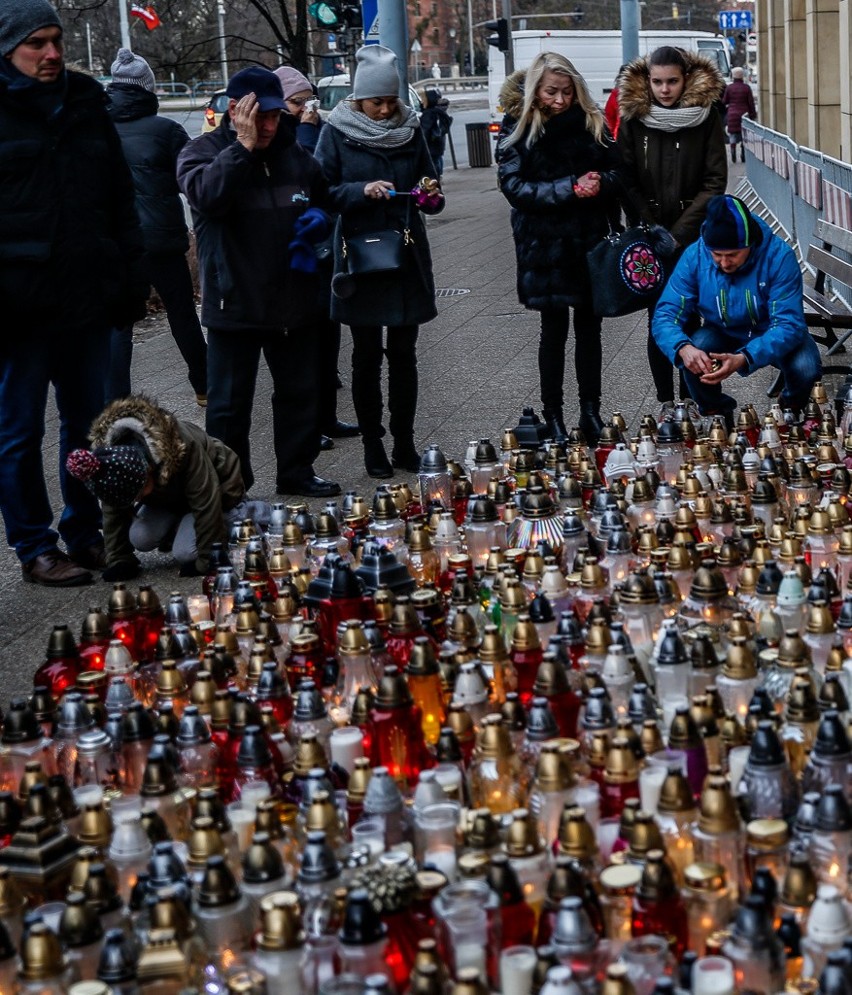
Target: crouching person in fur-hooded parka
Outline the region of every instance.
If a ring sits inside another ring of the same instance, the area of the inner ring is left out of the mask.
[[[134,551],[171,550],[184,576],[206,573],[211,544],[226,539],[226,518],[243,505],[245,491],[238,458],[232,450],[191,422],[179,420],[143,396],[132,396],[112,402],[93,423],[90,434],[93,449],[72,451],[67,460],[67,471],[85,483],[102,503],[104,539],[107,567],[102,576],[107,580],[121,580],[136,577],[141,566]]]
[[[511,221],[516,250],[518,295],[522,304],[541,313],[539,364],[543,413],[552,437],[563,442],[567,435],[563,415],[563,386],[566,344],[572,307],[574,316],[575,364],[580,403],[580,428],[593,445],[603,427],[600,417],[601,377],[601,320],[593,312],[586,253],[618,223],[619,209],[616,194],[616,151],[601,113],[590,96],[585,82],[569,60],[558,54],[545,52],[537,56],[527,70],[515,72],[506,79],[500,99],[505,111],[497,151],[500,188],[512,207]]]

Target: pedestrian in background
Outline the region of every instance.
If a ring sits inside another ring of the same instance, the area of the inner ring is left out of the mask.
[[[506,111],[498,141],[497,157],[500,188],[512,207],[511,220],[517,259],[517,283],[519,299],[529,309],[540,311],[541,327],[538,356],[543,414],[552,438],[563,442],[567,436],[563,413],[563,387],[566,343],[573,309],[575,370],[580,402],[580,427],[589,442],[595,444],[603,426],[600,416],[602,362],[601,319],[594,313],[586,254],[620,220],[617,194],[617,155],[602,114],[589,93],[587,85],[572,63],[560,54],[547,52],[537,55],[528,69],[512,73],[504,84],[499,100]]]
[[[316,153],[331,186],[331,203],[339,214],[334,244],[335,260],[331,317],[350,326],[353,339],[352,376],[353,402],[363,438],[366,470],[371,477],[386,478],[393,475],[393,466],[416,473],[421,461],[413,438],[418,388],[416,349],[419,326],[437,316],[432,265],[425,225],[410,193],[423,177],[434,178],[434,170],[416,113],[399,98],[400,82],[395,53],[381,45],[369,45],[359,49],[352,96],[337,104],[322,131]],[[351,275],[343,250],[344,238],[391,229],[401,232],[410,228],[401,270]],[[384,436],[381,374],[384,354],[388,361],[388,402],[393,449],[389,462],[382,440]],[[436,214],[444,207],[441,196],[434,205],[422,208]],[[386,346],[382,338],[387,327]]]
[[[111,68],[112,80],[108,86],[109,112],[121,140],[123,152],[131,170],[136,196],[136,209],[142,229],[146,253],[144,271],[163,302],[172,336],[187,366],[189,380],[199,404],[205,406],[207,398],[207,365],[206,344],[196,310],[193,284],[186,256],[189,244],[185,215],[176,179],[177,158],[190,137],[180,123],[158,115],[159,103],[155,93],[155,77],[147,61],[122,47]],[[111,338],[110,365],[106,391],[106,400],[127,396],[131,393],[132,324],[113,330]]]
[[[333,260],[332,235],[315,247],[321,281],[322,305],[327,317],[318,319],[319,353],[318,399],[318,427],[321,449],[326,450],[333,448],[335,438],[353,437],[360,434],[358,426],[340,420],[337,415],[338,363],[341,338],[341,324],[330,317],[331,293],[331,281],[333,274]],[[324,122],[318,112],[318,104],[312,84],[302,73],[290,66],[282,66],[274,71],[281,83],[287,113],[297,118],[296,139],[305,150],[314,154]]]
[[[202,320],[208,330],[208,381],[207,432],[238,454],[247,491],[255,483],[250,454],[251,418],[260,354],[264,355],[273,380],[272,409],[277,492],[317,497],[339,494],[339,485],[315,475],[313,463],[320,451],[317,424],[318,339],[317,323],[325,318],[315,257],[312,271],[294,265],[299,258],[309,265],[312,254],[306,237],[319,241],[328,234],[329,220],[321,210],[328,202],[328,188],[317,161],[295,141],[297,118],[287,114],[280,81],[269,69],[254,66],[240,71],[227,83],[228,107],[217,129],[186,144],[178,160],[178,182],[194,213],[202,286]],[[297,225],[304,226],[297,243]]]
[[[446,109],[448,102],[436,88],[429,88],[424,92],[425,106],[420,118],[421,129],[436,171],[436,179],[441,180],[444,169],[444,155],[447,139],[452,123],[452,117],[447,113]]]
[[[745,152],[742,139],[742,120],[745,115],[753,120],[757,119],[754,97],[752,89],[744,79],[744,68],[737,67],[732,70],[732,82],[726,86],[722,99],[726,110],[726,127],[729,138],[731,162],[736,162],[736,151],[738,145],[740,149],[741,162],[745,162]]]
[[[726,192],[727,170],[723,124],[715,108],[725,84],[716,64],[703,56],[666,46],[628,64],[618,78],[620,124],[618,139],[626,191],[625,209],[632,224],[640,218],[650,224],[664,226],[676,241],[676,255],[698,238],[709,198]],[[654,308],[649,309],[647,351],[657,396],[665,411],[674,404],[673,365],[659,349],[650,331]]]
[[[116,131],[107,113],[105,91],[94,78],[65,68],[62,23],[48,0],[0,0],[0,145],[3,162],[0,190],[0,287],[4,332],[0,349],[0,503],[8,540],[22,564],[23,580],[52,587],[86,584],[105,562],[98,502],[88,489],[66,472],[65,460],[70,450],[86,444],[90,423],[103,407],[111,328],[126,325],[143,315],[147,287],[137,272],[143,249],[131,178]],[[64,506],[56,532],[41,459],[49,386],[53,385],[59,416],[59,482]],[[67,552],[57,548],[60,536]]]

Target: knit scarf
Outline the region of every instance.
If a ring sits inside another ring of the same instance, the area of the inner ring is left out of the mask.
[[[653,105],[649,113],[640,119],[647,127],[666,132],[675,132],[682,129],[696,127],[704,122],[713,108],[709,106],[680,108],[669,108]]]
[[[416,113],[406,105],[400,102],[399,109],[391,118],[383,121],[375,121],[354,107],[352,101],[346,99],[339,102],[329,115],[328,122],[347,137],[371,148],[398,148],[410,141],[416,129],[420,126]]]

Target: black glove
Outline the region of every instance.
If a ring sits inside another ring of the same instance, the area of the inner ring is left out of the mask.
[[[140,562],[134,557],[129,560],[122,560],[107,567],[102,573],[102,578],[106,581],[112,582],[130,580],[136,578],[140,572]]]
[[[186,561],[180,564],[179,573],[179,577],[191,577],[204,576],[205,572],[204,570],[198,568],[196,561]]]

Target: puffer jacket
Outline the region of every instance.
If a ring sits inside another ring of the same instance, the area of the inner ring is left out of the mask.
[[[764,366],[777,364],[778,360],[802,344],[809,334],[804,319],[802,305],[802,275],[793,251],[787,243],[773,234],[763,221],[756,219],[763,238],[752,249],[744,265],[732,274],[724,274],[714,261],[702,238],[685,250],[655,309],[652,331],[659,347],[672,362],[682,366],[678,351],[691,340],[685,330],[692,314],[700,314],[704,327],[730,336],[741,343],[736,351],[745,353],[748,363],[741,373],[746,375]]]
[[[131,170],[136,196],[135,205],[142,229],[146,251],[153,253],[186,252],[189,244],[183,205],[180,198],[175,171],[179,153],[189,140],[189,136],[183,127],[175,121],[158,115],[158,101],[155,94],[137,85],[112,83],[108,86],[109,112],[121,140],[124,155]]]
[[[403,231],[407,217],[413,240],[401,271],[356,276],[354,294],[344,298],[332,294],[331,319],[350,325],[378,325],[387,326],[420,325],[433,319],[437,313],[431,255],[426,229],[421,214],[408,197],[399,196],[386,200],[371,200],[364,195],[364,187],[368,182],[380,179],[393,182],[397,191],[409,192],[425,176],[434,177],[435,171],[420,128],[416,128],[410,140],[397,148],[377,148],[348,137],[335,126],[333,116],[322,129],[315,154],[330,185],[332,210],[339,213],[334,240],[334,271],[336,276],[347,273],[342,247],[344,237],[390,229]],[[436,212],[443,210],[443,201]]]
[[[505,143],[521,112],[525,71],[519,70],[507,78],[499,99],[506,110],[497,147],[498,174],[501,191],[512,206],[511,221],[517,260],[517,287],[520,303],[533,310],[562,309],[590,301],[591,289],[586,253],[612,229],[618,226],[619,214],[617,170],[618,154],[609,134],[601,145],[587,129],[585,113],[577,103],[548,121],[542,134],[530,148],[524,138],[510,146]],[[573,188],[578,178],[591,170],[601,173],[601,193],[593,198],[577,198]]]
[[[164,508],[181,515],[190,513],[194,516],[198,554],[196,569],[206,570],[211,543],[226,539],[226,525],[223,513],[235,507],[246,495],[239,460],[234,452],[193,423],[179,420],[143,396],[131,396],[112,402],[94,421],[90,433],[93,448],[129,444],[142,446],[153,468],[155,489],[140,503],[154,507]],[[134,509],[103,504],[103,533],[108,566],[134,560],[134,550],[129,538],[129,531],[134,515]]]
[[[215,329],[234,331],[249,329],[281,332],[309,325],[325,316],[319,275],[291,270],[289,245],[293,238],[295,220],[311,206],[325,208],[328,203],[328,187],[318,162],[295,141],[296,118],[282,114],[275,138],[266,150],[248,151],[240,142],[226,112],[216,130],[190,141],[179,154],[177,170],[178,183],[192,209],[197,240],[202,289],[202,324]]]
[[[104,328],[124,325],[142,315],[148,287],[141,273],[142,237],[135,211],[132,179],[116,131],[107,113],[105,92],[97,81],[75,71],[67,71],[67,87],[61,111],[48,118],[36,102],[37,93],[3,64],[7,61],[0,58],[0,307],[8,334],[22,330],[64,334],[83,327]]]
[[[638,215],[649,223],[665,226],[683,247],[697,240],[709,198],[725,192],[727,180],[726,142],[721,119],[714,105],[722,94],[724,83],[716,65],[705,57],[685,51],[688,72],[684,92],[678,105],[682,108],[706,107],[710,111],[703,123],[671,132],[648,126],[643,119],[651,111],[652,103],[647,58],[636,59],[623,69],[618,78],[618,96],[621,119],[617,143],[622,157],[624,182],[630,199],[625,208],[632,222]]]

